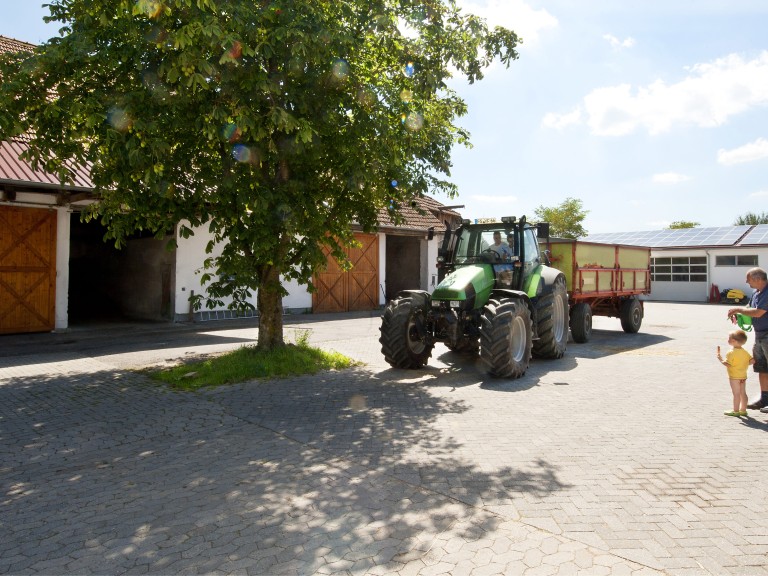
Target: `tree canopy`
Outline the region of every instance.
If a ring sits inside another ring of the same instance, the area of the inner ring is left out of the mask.
[[[29,142],[28,159],[68,181],[70,161],[89,166],[99,201],[88,216],[100,219],[118,246],[134,229],[149,230],[160,236],[173,229],[183,238],[206,224],[213,236],[204,276],[209,307],[233,297],[233,306],[242,306],[255,288],[260,316],[259,347],[282,345],[282,278],[307,283],[325,260],[322,244],[343,261],[343,247],[353,241],[352,222],[369,231],[375,229],[380,208],[401,206],[428,192],[457,193],[449,178],[453,144],[469,145],[469,134],[454,122],[468,111],[464,102],[446,83],[453,73],[474,82],[483,78],[483,70],[497,57],[506,66],[517,57],[515,32],[502,28],[489,29],[483,20],[460,11],[453,0],[138,0],[51,0],[49,19],[62,23],[61,35],[39,46],[30,54],[7,55],[0,60],[0,139],[25,134]],[[225,246],[220,256],[213,256],[214,245]]]
[[[768,212],[756,213],[748,212],[743,215],[739,215],[733,225],[749,225],[768,224]]]
[[[548,207],[540,206],[535,209],[535,215],[541,221],[550,222],[550,235],[557,237],[578,239],[587,235],[587,231],[583,228],[582,223],[589,211],[583,209],[583,204],[581,200],[569,197],[559,205],[554,207]]]
[[[675,221],[669,224],[668,229],[682,229],[695,228],[701,224],[697,222],[687,221],[680,221]]]

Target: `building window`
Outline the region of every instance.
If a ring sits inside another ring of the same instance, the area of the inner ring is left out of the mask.
[[[733,266],[754,267],[758,266],[758,255],[731,255],[729,256],[716,256],[715,263],[716,266]]]
[[[706,257],[702,256],[695,257],[663,257],[651,259],[651,280],[661,282],[707,282],[707,274]]]

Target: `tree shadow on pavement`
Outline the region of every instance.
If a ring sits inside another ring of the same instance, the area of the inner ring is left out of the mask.
[[[526,469],[478,463],[462,457],[465,442],[440,426],[442,422],[469,409],[464,402],[436,396],[420,385],[394,382],[384,375],[356,369],[286,380],[258,381],[196,393],[178,393],[153,384],[139,374],[114,371],[54,375],[34,374],[30,368],[0,371],[0,437],[3,531],[1,572],[48,573],[196,572],[307,573],[365,573],[375,565],[395,570],[427,555],[437,539],[450,535],[472,542],[498,529],[505,520],[483,507],[509,505],[516,494],[540,497],[565,488],[551,463],[536,460]]]

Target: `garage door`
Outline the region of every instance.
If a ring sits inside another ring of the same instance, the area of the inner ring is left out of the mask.
[[[347,253],[353,267],[345,273],[325,249],[328,265],[325,270],[315,275],[314,282],[316,290],[313,294],[313,312],[318,313],[370,310],[379,308],[378,285],[379,270],[378,261],[378,235],[355,234],[355,238],[361,245],[357,248],[348,248]]]
[[[51,210],[0,206],[0,333],[40,332],[53,330],[55,321],[56,231],[56,212]]]

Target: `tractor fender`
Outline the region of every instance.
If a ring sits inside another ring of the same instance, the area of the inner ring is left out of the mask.
[[[504,289],[499,288],[492,290],[490,298],[496,299],[507,298],[511,298],[518,299],[524,301],[529,309],[533,310],[533,305],[530,298],[525,292],[517,290],[509,289]]]
[[[535,276],[529,286],[528,295],[532,298],[537,298],[552,292],[554,286],[558,278],[562,278],[564,284],[566,284],[565,276],[562,271],[545,265],[541,265],[536,272]]]
[[[428,311],[431,305],[431,296],[429,292],[421,290],[404,290],[397,293],[396,299],[403,298],[411,298],[412,307],[419,308]]]

